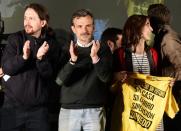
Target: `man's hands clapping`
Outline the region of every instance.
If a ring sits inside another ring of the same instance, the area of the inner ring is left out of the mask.
[[[93,44],[91,48],[90,57],[92,58],[92,62],[95,63],[97,63],[99,59],[98,54],[97,54],[100,48],[100,44],[99,41],[93,41]],[[76,62],[78,58],[76,50],[76,45],[72,42],[74,41],[71,41],[69,51],[71,58],[71,62],[75,62],[74,63]]]
[[[36,58],[37,56],[37,59],[41,60],[44,55],[48,52],[49,48],[49,46],[47,42],[45,41],[38,50],[37,53]],[[28,40],[24,43],[23,52],[23,59],[26,60],[30,57],[31,50],[30,49],[30,41]]]

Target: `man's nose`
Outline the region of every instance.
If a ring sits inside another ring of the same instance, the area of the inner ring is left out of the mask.
[[[84,34],[85,33],[89,32],[88,31],[88,30],[85,26],[83,29]]]

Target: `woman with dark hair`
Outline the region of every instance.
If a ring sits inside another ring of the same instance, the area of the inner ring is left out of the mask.
[[[146,42],[150,40],[151,38],[152,26],[151,28],[150,23],[148,17],[143,15],[133,15],[129,17],[126,22],[123,29],[123,47],[116,51],[115,55],[117,55],[117,57],[116,58],[120,61],[115,63],[117,63],[116,68],[119,71],[123,71],[136,72],[146,74],[156,75],[157,69],[157,54],[155,50],[147,45]],[[122,55],[123,51],[125,55],[125,61],[123,64]]]
[[[127,20],[124,26],[123,31],[123,39],[122,43],[123,43],[122,47],[117,50],[114,55],[115,55],[115,80],[119,82],[119,81],[123,82],[126,80],[127,76],[127,72],[135,72],[143,74],[152,75],[156,75],[157,73],[157,54],[155,50],[147,45],[146,42],[150,40],[151,38],[152,27],[150,26],[150,22],[148,17],[143,15],[131,15]],[[112,89],[118,93],[117,98],[115,102],[115,106],[113,110],[112,126],[111,129],[113,131],[120,131],[122,127],[121,122],[122,116],[122,112],[124,108],[123,105],[123,99],[121,95],[119,95],[123,93],[121,88],[114,88]],[[121,86],[117,86],[115,87],[119,87]]]

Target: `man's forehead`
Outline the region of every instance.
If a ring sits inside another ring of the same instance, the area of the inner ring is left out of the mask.
[[[73,23],[76,24],[93,24],[93,18],[89,16],[84,16],[86,17],[76,17],[73,19]]]
[[[24,16],[30,16],[39,17],[37,13],[34,9],[30,8],[29,8],[25,11]]]

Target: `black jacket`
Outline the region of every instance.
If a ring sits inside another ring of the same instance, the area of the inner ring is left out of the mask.
[[[11,77],[7,80],[3,79],[5,88],[4,90],[5,94],[5,103],[8,103],[15,106],[19,106],[28,107],[37,106],[45,104],[48,94],[47,90],[48,88],[50,79],[55,71],[53,71],[55,64],[53,64],[54,59],[55,59],[52,53],[53,48],[54,40],[46,34],[40,38],[36,38],[29,35],[25,34],[25,31],[20,31],[18,32],[13,34],[9,36],[8,41],[8,43],[4,51],[2,61],[2,66],[4,73],[10,76]],[[43,43],[45,41],[47,41],[49,45],[49,49],[48,54],[45,55],[41,61],[36,59],[36,55],[39,48]],[[30,58],[28,60],[24,60],[22,56],[23,54],[23,46],[26,40],[30,40],[30,44],[31,52]]]

